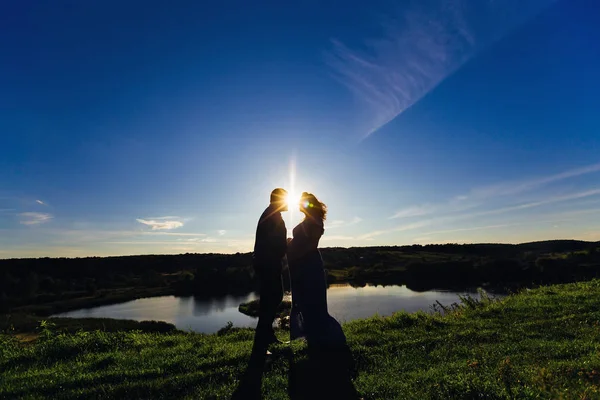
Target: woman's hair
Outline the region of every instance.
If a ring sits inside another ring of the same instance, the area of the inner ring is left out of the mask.
[[[312,193],[303,192],[301,196],[300,204],[303,213],[309,217],[318,221],[323,222],[326,218],[327,210],[327,206],[316,198]]]

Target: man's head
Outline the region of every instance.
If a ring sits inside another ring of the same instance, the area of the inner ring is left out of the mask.
[[[278,211],[288,211],[287,196],[287,191],[281,188],[277,188],[272,191],[270,198],[270,205],[275,206]]]

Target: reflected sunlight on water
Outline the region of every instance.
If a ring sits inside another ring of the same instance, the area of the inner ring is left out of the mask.
[[[166,296],[139,299],[123,303],[79,310],[58,314],[53,316],[82,318],[87,317],[141,320],[159,320],[172,323],[179,329],[207,333],[214,333],[231,321],[236,327],[255,327],[257,320],[240,313],[238,309],[239,304],[257,299],[257,294],[251,293],[244,296],[226,296],[202,299],[191,296],[182,297]],[[378,286],[370,285],[356,288],[346,284],[332,284],[327,291],[329,312],[341,322],[373,316],[374,314],[389,315],[396,311],[404,310],[408,312],[423,311],[430,311],[432,305],[437,301],[446,306],[459,301],[458,295],[466,292],[433,291],[415,292],[404,286]],[[469,292],[471,296],[476,297],[477,293]],[[285,299],[290,300],[290,296],[286,295]]]

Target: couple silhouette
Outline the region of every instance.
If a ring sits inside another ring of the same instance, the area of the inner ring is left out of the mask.
[[[292,399],[314,398],[327,398],[354,399],[358,398],[351,380],[354,368],[354,363],[341,326],[328,312],[326,275],[318,245],[323,232],[328,207],[311,193],[302,193],[298,206],[304,218],[293,230],[293,238],[287,238],[287,229],[281,213],[289,210],[288,193],[280,187],[271,192],[269,205],[262,214],[258,223],[253,258],[254,269],[259,281],[259,317],[248,367],[233,397],[242,399],[261,398],[262,373],[267,356],[273,356],[268,350],[272,344],[282,344],[276,336],[272,326],[283,297],[282,267],[286,258],[289,269],[292,298],[292,307],[290,315],[290,340],[304,338],[308,346],[300,362],[296,362],[292,351],[283,352],[290,362],[288,393]]]

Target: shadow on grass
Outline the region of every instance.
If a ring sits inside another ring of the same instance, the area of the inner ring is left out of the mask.
[[[257,351],[254,347],[247,367],[241,378],[238,386],[232,395],[232,400],[253,400],[262,398],[261,391],[263,371],[267,356],[266,352],[262,347]]]
[[[100,392],[107,392],[103,386],[116,387],[125,383],[129,386],[133,387],[138,382],[152,382],[164,376],[162,373],[154,372],[147,372],[136,376],[128,375],[124,375],[118,371],[103,375],[97,375],[65,382],[57,382],[44,386],[34,388],[30,388],[32,378],[28,377],[15,380],[15,387],[19,387],[20,389],[4,392],[10,398],[30,397],[35,398],[38,396],[44,398],[70,398],[77,397],[75,392],[82,387],[89,391],[97,390]]]
[[[137,374],[124,374],[120,370],[104,374],[80,378],[71,381],[55,383],[40,387],[30,388],[31,377],[16,380],[12,383],[19,389],[5,391],[0,394],[0,398],[50,398],[73,399],[89,398],[142,399],[152,399],[159,398],[178,399],[192,395],[197,395],[198,390],[210,386],[217,387],[224,385],[230,381],[230,375],[227,371],[206,373],[196,371],[185,374],[167,374],[163,371],[159,372],[141,372]]]
[[[356,376],[354,361],[348,347],[344,346],[338,349],[326,349],[320,350],[308,349],[306,356],[296,358],[290,353],[289,358],[288,393],[291,400],[318,399],[333,399],[356,400],[360,399],[352,381]]]
[[[263,398],[261,392],[263,371],[267,357],[282,357],[286,358],[289,364],[288,383],[288,394],[291,400],[299,400],[308,399],[312,400],[325,399],[359,400],[360,396],[357,392],[352,381],[356,376],[354,361],[348,347],[344,346],[343,348],[319,350],[310,349],[305,353],[295,356],[292,350],[288,349],[276,354],[267,356],[265,352],[258,354],[252,354],[247,368],[238,386],[232,396],[232,400],[246,399],[254,400]]]

